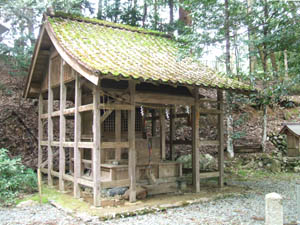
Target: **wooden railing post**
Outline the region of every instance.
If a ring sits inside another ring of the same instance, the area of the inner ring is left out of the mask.
[[[175,139],[175,121],[176,109],[170,109],[170,143],[169,141],[170,149],[170,160],[174,161],[175,159],[175,149],[173,143],[173,142]]]
[[[76,198],[80,198],[81,193],[80,188],[78,181],[78,180],[81,176],[81,155],[80,150],[78,144],[81,140],[81,115],[79,111],[79,106],[81,106],[82,100],[82,92],[80,82],[80,76],[76,71],[75,76],[75,103],[74,124],[74,145],[73,154],[70,155],[74,155],[74,164],[73,162],[74,170],[74,197]]]
[[[100,111],[100,107],[99,109],[100,101],[100,93],[99,86],[95,86],[93,92],[93,140],[92,161],[93,183],[93,198],[94,206],[99,207],[97,206],[101,206],[101,184],[100,180],[101,168],[101,132]]]
[[[59,138],[60,142],[59,147],[59,190],[64,192],[65,188],[63,176],[65,175],[65,150],[63,146],[64,141],[65,143],[66,131],[66,121],[65,117],[63,113],[66,107],[66,95],[67,89],[66,91],[66,86],[64,83],[64,62],[62,58],[60,64],[60,120],[59,118],[60,123],[59,127],[60,131]]]
[[[194,92],[194,104],[192,107],[192,157],[192,170],[193,188],[196,193],[200,192],[200,168],[199,161],[200,157],[199,146],[199,119],[200,115],[199,108],[199,89],[195,87]]]
[[[128,131],[129,151],[128,153],[129,157],[129,163],[128,167],[129,171],[130,187],[130,194],[129,201],[131,202],[135,202],[136,200],[136,159],[135,138],[135,85],[134,81],[129,81],[130,102],[131,106],[131,110],[129,110],[128,119]]]
[[[52,118],[53,106],[53,91],[51,87],[51,69],[52,61],[50,57],[49,59],[48,78],[48,184],[49,186],[53,186],[53,181],[51,173],[53,169],[53,150],[51,145],[53,140],[53,122]]]
[[[165,115],[165,111],[164,109],[160,109],[160,139],[161,156],[161,159],[164,161],[166,158],[166,128]]]
[[[121,110],[115,110],[115,141],[117,142],[121,142]],[[116,148],[115,151],[115,159],[116,161],[120,161],[121,159],[121,148]]]
[[[220,111],[221,111],[218,115],[218,137],[219,141],[218,152],[218,161],[219,179],[219,187],[221,187],[222,188],[224,184],[224,120],[224,110],[223,95],[223,91],[221,90],[217,90],[218,109]]]
[[[41,116],[43,113],[43,97],[41,92],[39,96],[38,115],[38,168],[41,168],[43,155],[42,151],[42,147],[41,142],[43,139],[43,125],[42,121]]]

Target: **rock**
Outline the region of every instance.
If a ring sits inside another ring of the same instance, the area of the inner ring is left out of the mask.
[[[116,195],[123,195],[128,189],[128,187],[114,187],[116,188],[109,189],[107,193],[108,193],[109,196],[112,197]]]
[[[200,154],[200,170],[205,171],[213,171],[217,170],[217,161],[214,157],[209,154]],[[192,155],[190,154],[186,155],[184,155],[179,157],[176,161],[179,162],[183,163],[183,168],[192,168]]]
[[[147,193],[148,193],[147,189],[144,188],[140,186],[137,186],[136,189],[136,198],[139,199],[145,199],[147,197]],[[123,194],[122,198],[126,200],[130,199],[129,198],[130,189],[129,189]]]
[[[183,155],[179,157],[179,158],[175,161],[180,162],[183,164],[183,168],[192,168],[192,155],[190,154],[186,155]]]
[[[32,200],[28,200],[26,201],[21,202],[16,206],[17,208],[30,207],[38,204],[37,203],[37,202]]]
[[[258,164],[259,167],[263,167],[264,163],[263,165],[263,162],[259,161]]]
[[[299,173],[300,171],[300,166],[296,166],[295,168],[294,166],[294,171],[295,173]]]
[[[270,167],[270,170],[275,173],[280,172],[281,172],[281,162],[279,160],[273,159],[272,159]]]

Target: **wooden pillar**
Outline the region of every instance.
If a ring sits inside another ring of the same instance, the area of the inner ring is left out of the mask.
[[[51,58],[49,59],[48,78],[48,184],[49,186],[53,186],[53,181],[51,173],[53,169],[53,150],[51,144],[52,146],[53,136],[53,121],[52,117],[53,107],[53,91],[51,87],[51,64],[52,66]]]
[[[63,146],[63,142],[65,142],[66,132],[66,120],[64,115],[64,111],[66,107],[66,92],[67,94],[66,86],[64,83],[64,61],[65,60],[61,59],[60,72],[60,123],[59,128],[60,126],[59,139],[60,140],[59,147],[59,190],[64,192],[65,188],[64,181],[63,177],[65,173],[65,150]]]
[[[166,129],[165,115],[165,111],[164,109],[160,109],[160,141],[161,155],[161,159],[164,160],[166,159]]]
[[[129,201],[131,202],[135,202],[136,200],[136,159],[135,138],[135,85],[134,81],[129,81],[130,102],[131,108],[128,113],[128,131],[129,151],[129,163],[128,168],[129,172],[130,186],[130,194]]]
[[[223,92],[222,90],[218,90],[217,92],[218,108],[221,112],[222,113],[218,114],[218,137],[219,141],[218,152],[218,160],[219,178],[219,186],[221,189],[224,185],[224,109],[223,96]]]
[[[41,142],[43,139],[43,123],[41,117],[41,116],[43,113],[43,97],[41,92],[39,96],[38,114],[38,168],[41,168],[42,160],[43,156],[42,151],[42,147]]]
[[[101,171],[101,139],[101,128],[100,115],[101,117],[99,105],[100,105],[100,93],[99,86],[94,86],[93,95],[93,142],[92,161],[93,183],[93,198],[94,206],[97,206],[95,207],[101,206],[101,183],[100,179]]]
[[[175,121],[176,109],[170,109],[170,138],[169,136],[170,143],[169,141],[170,145],[170,160],[174,161],[175,159],[175,149],[173,143],[173,142],[175,139]]]
[[[199,93],[198,88],[194,88],[194,97],[195,101],[194,102],[194,106],[192,106],[192,172],[193,188],[196,193],[200,192],[200,168],[199,161],[200,157],[199,148],[199,119],[200,115],[199,108]]]
[[[121,110],[115,110],[115,140],[116,142],[120,142],[121,140]],[[120,161],[121,159],[121,148],[116,148],[115,151],[115,159],[116,161]]]
[[[78,180],[81,176],[81,160],[82,162],[81,156],[81,152],[78,146],[78,144],[81,140],[81,115],[79,111],[79,106],[81,106],[82,102],[82,92],[80,82],[80,75],[77,73],[75,73],[75,103],[74,124],[74,147],[73,151],[74,161],[73,165],[74,167],[74,197],[76,198],[80,198],[81,193],[80,188],[78,181]]]
[[[155,109],[153,109],[151,113],[152,117],[152,137],[156,136],[156,117],[155,119],[156,115]]]

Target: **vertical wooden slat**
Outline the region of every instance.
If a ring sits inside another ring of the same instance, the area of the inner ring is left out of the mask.
[[[218,106],[218,110],[222,111],[222,113],[218,114],[218,136],[219,140],[218,153],[218,160],[219,178],[219,187],[223,188],[222,187],[224,186],[224,111],[223,96],[223,92],[222,90],[218,90],[217,93]]]
[[[152,135],[153,137],[156,136],[156,117],[155,119],[156,113],[154,108],[151,113],[152,115]]]
[[[43,115],[43,98],[42,93],[40,93],[39,98],[38,115],[38,168],[41,168],[42,160],[43,156],[42,151],[41,141],[43,140],[43,124],[41,118],[42,113]]]
[[[53,171],[53,150],[51,144],[53,140],[53,121],[51,116],[53,111],[53,91],[51,87],[51,63],[52,65],[51,59],[49,59],[48,78],[48,185],[51,186],[53,185],[53,180],[51,174],[52,169]]]
[[[93,182],[93,198],[94,206],[101,206],[101,201],[100,197],[101,191],[101,185],[100,181],[101,167],[100,163],[101,163],[101,132],[100,111],[99,107],[98,107],[100,103],[100,93],[99,86],[95,86],[93,92],[93,141],[94,143],[92,156],[92,160]]]
[[[199,110],[199,93],[198,88],[194,88],[194,97],[195,101],[194,102],[194,106],[192,106],[192,156],[192,170],[193,188],[196,193],[200,192],[200,167],[199,163],[200,155],[198,147],[199,145],[199,119],[200,115]]]
[[[166,129],[165,115],[165,111],[166,110],[162,109],[160,111],[160,141],[161,155],[161,159],[164,160],[166,159]]]
[[[81,193],[80,191],[80,187],[78,183],[78,180],[81,176],[81,153],[78,144],[80,142],[81,138],[81,115],[79,111],[79,106],[81,106],[82,96],[82,92],[80,82],[80,75],[77,73],[75,73],[75,102],[74,129],[74,150],[73,148],[74,154],[74,182],[74,197],[76,198],[80,198]]]
[[[65,173],[65,150],[63,146],[63,142],[65,142],[66,132],[66,121],[65,117],[63,113],[66,107],[66,95],[67,89],[66,91],[66,86],[64,83],[64,63],[63,59],[61,59],[60,72],[60,123],[59,128],[60,126],[60,132],[59,137],[60,135],[59,154],[59,190],[64,192],[65,188],[63,177]]]
[[[170,145],[170,160],[174,161],[175,159],[175,149],[173,143],[173,142],[175,139],[175,119],[176,109],[170,109],[170,143],[169,141]]]
[[[135,202],[136,200],[136,159],[135,138],[135,84],[133,81],[129,81],[130,100],[131,108],[128,113],[128,131],[129,151],[129,163],[128,167],[129,171],[130,187],[130,194],[129,201],[131,202]]]
[[[115,140],[116,142],[120,142],[121,140],[121,110],[115,110]],[[121,159],[121,148],[116,148],[115,151],[115,159],[116,161],[120,161]]]

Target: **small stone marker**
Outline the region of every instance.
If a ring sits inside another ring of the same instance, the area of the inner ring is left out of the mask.
[[[283,212],[282,199],[281,195],[280,195],[276,193],[270,193],[265,196],[265,225],[283,225]]]

